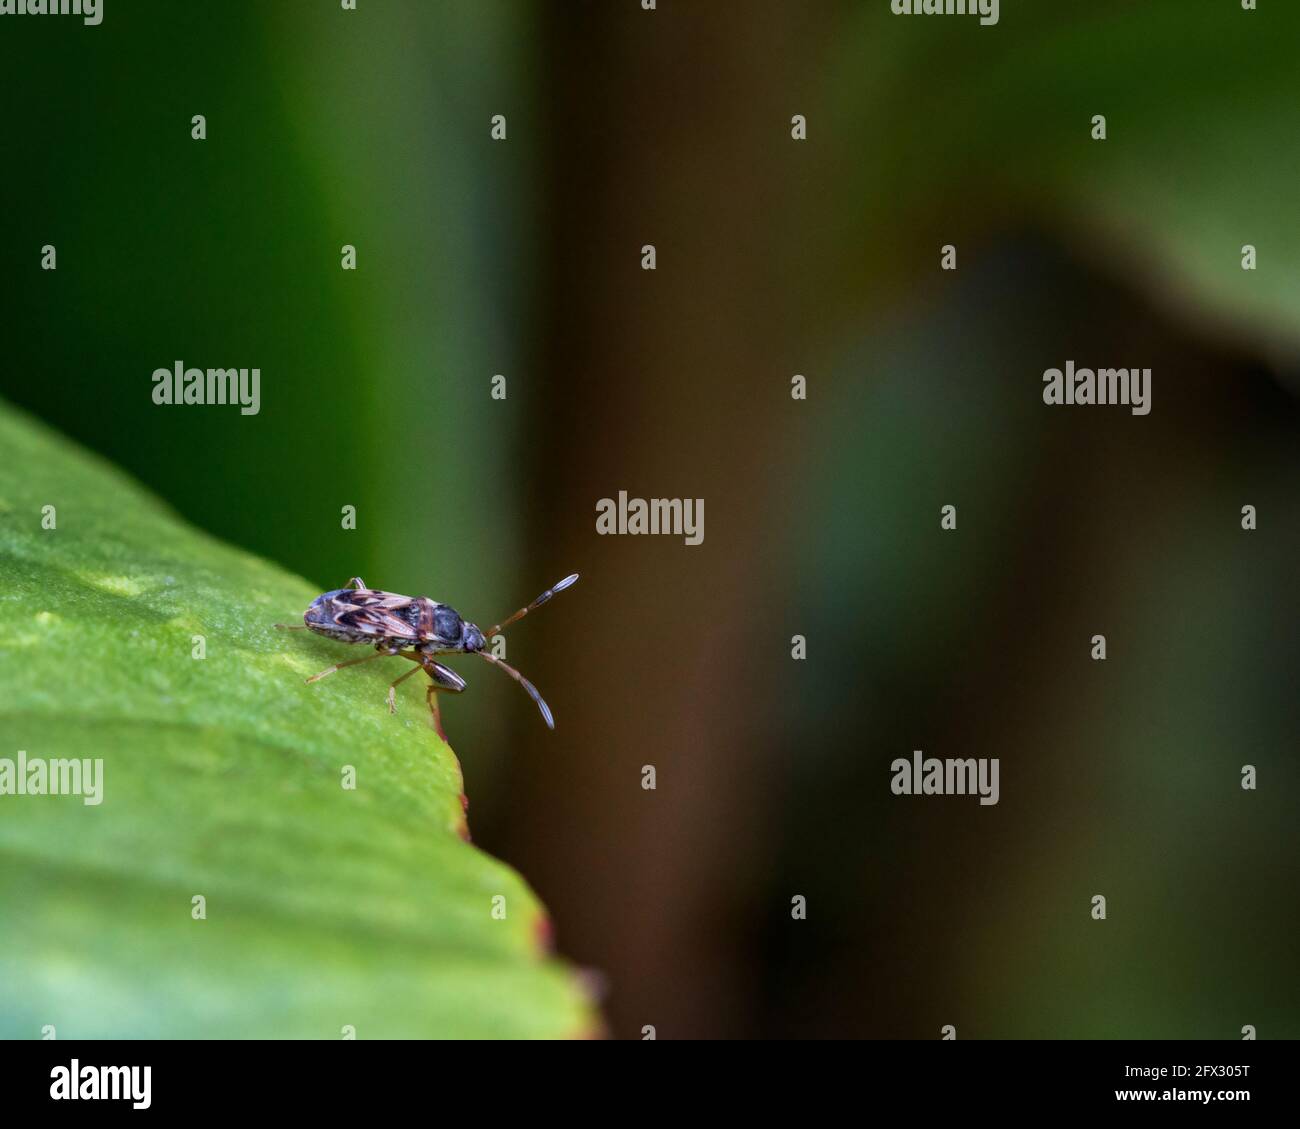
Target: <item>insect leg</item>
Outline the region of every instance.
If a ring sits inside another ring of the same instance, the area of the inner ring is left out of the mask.
[[[346,586],[346,588],[356,590],[366,590],[366,586],[361,578],[357,577],[352,577]]]
[[[447,741],[445,732],[442,727],[437,694],[442,691],[460,694],[466,687],[466,681],[448,667],[425,655],[421,666],[429,675],[431,682],[427,690],[427,700],[430,712],[431,724],[442,740]]]
[[[545,722],[550,729],[554,730],[554,720],[550,709],[532,683],[517,670],[498,658],[486,651],[477,651],[480,657],[498,667],[519,683],[537,705]]]
[[[343,668],[379,658],[391,657],[396,652],[380,652],[380,653],[336,664],[307,679],[307,683],[313,683]]]
[[[430,713],[430,722],[432,727],[442,740],[447,743],[447,737],[441,723],[440,710],[437,697],[437,687],[431,683],[427,690],[427,700]]]
[[[396,687],[406,679],[419,672],[422,668],[419,664],[396,679],[390,684],[387,695],[387,701],[390,714],[396,714]],[[412,661],[419,663],[418,659]],[[405,655],[401,657],[409,657]]]
[[[438,690],[455,693],[459,693],[465,690],[467,685],[466,681],[453,670],[426,655],[422,662],[423,669],[428,673],[434,686]]]
[[[555,595],[569,587],[579,579],[578,574],[571,574],[541,594],[531,603],[521,608],[507,618],[483,633],[485,637],[489,639],[503,629],[522,618],[548,601]]]

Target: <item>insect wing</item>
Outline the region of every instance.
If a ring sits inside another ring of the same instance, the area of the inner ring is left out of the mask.
[[[357,591],[343,590],[332,602],[332,621],[341,629],[369,636],[417,640],[421,639],[421,627],[426,614],[422,600],[382,591]]]

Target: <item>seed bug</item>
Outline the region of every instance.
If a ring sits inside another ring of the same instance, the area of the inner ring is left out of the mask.
[[[571,574],[541,594],[535,600],[484,632],[449,606],[424,597],[411,597],[380,590],[368,589],[359,577],[354,577],[345,589],[327,592],[316,598],[304,614],[304,627],[275,625],[285,630],[308,630],[343,642],[373,644],[378,654],[335,664],[306,680],[311,684],[347,666],[385,657],[402,657],[417,665],[390,683],[386,699],[391,714],[396,712],[396,686],[421,669],[432,679],[426,695],[434,728],[442,735],[437,697],[438,692],[460,693],[467,687],[464,679],[433,656],[457,653],[475,654],[499,668],[521,685],[538,707],[548,728],[555,729],[551,710],[531,682],[506,662],[485,650],[488,640],[578,581],[578,574]]]

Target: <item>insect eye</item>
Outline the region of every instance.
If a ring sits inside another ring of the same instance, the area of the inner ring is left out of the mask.
[[[437,610],[434,615],[433,624],[435,634],[440,638],[447,640],[457,640],[461,637],[462,621],[458,613],[452,609],[443,607]]]

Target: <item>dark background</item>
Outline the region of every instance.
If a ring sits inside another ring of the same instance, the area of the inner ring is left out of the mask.
[[[890,16],[887,0],[806,3],[466,0],[175,4],[106,0],[103,26],[38,17],[0,19],[4,396],[128,469],[196,524],[331,588],[360,573],[371,585],[448,601],[484,625],[572,570],[583,582],[511,633],[509,653],[556,709],[553,735],[508,680],[471,668],[471,692],[443,707],[449,735],[465,768],[475,842],[522,870],[555,915],[560,952],[600,975],[612,1035],[779,1036],[966,1037],[1234,1037],[1298,1035],[1296,611],[1300,269],[1297,11],[1220,0],[1002,4],[1001,21]],[[912,752],[1001,759],[1001,803],[891,796],[889,763]],[[1153,368],[1153,412],[1044,407],[1041,374],[1065,364]],[[261,367],[262,409],[155,407],[150,373],[179,359],[197,367]],[[596,536],[595,503],[622,490],[640,496],[705,498],[705,540]],[[959,270],[939,271],[940,246],[957,245]],[[790,400],[791,374],[809,377],[808,402]],[[959,507],[958,532],[939,531],[943,504]],[[1108,661],[1089,660],[1092,634],[1108,636]],[[338,269],[342,244],[358,247],[359,270]],[[1259,767],[1259,791],[1239,788],[1244,763]],[[43,244],[57,245],[58,271],[39,270]],[[489,139],[495,113],[508,116],[508,142]],[[1092,114],[1107,114],[1108,140],[1090,139]],[[490,399],[492,374],[508,376],[509,399]],[[342,505],[358,506],[358,530],[340,530]],[[1242,505],[1258,507],[1259,530],[1240,529]],[[657,245],[658,270],[639,269],[644,243]],[[1240,269],[1245,243],[1259,247],[1259,270]],[[208,141],[190,140],[195,113],[208,116]],[[1109,898],[1108,921],[1088,917],[1096,893]],[[808,117],[808,141],[790,139],[794,113]],[[793,634],[808,637],[808,660],[791,660]]]

